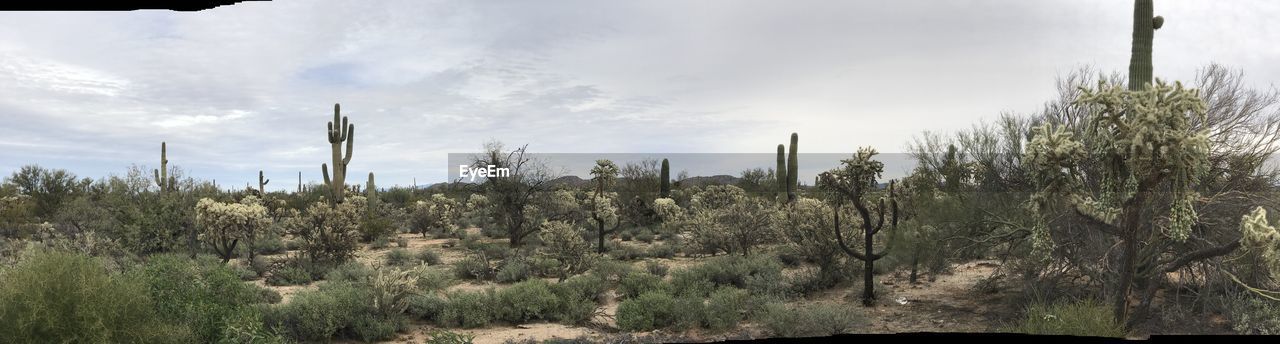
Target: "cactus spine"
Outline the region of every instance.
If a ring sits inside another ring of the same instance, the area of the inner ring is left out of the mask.
[[[167,166],[168,162],[167,157],[167,147],[166,142],[162,142],[160,169],[153,169],[154,179],[159,188],[162,193],[175,190],[176,188],[176,177],[170,176],[168,174],[168,170]]]
[[[668,159],[664,158],[661,164],[660,176],[661,180],[660,185],[660,197],[665,198],[669,198],[671,185],[670,184],[670,168]]]
[[[792,133],[789,150],[787,165],[787,193],[788,197],[786,201],[791,202],[795,200],[797,196],[796,194],[798,182],[798,158],[797,153],[798,137],[798,133]]]
[[[788,197],[786,184],[789,179],[787,172],[787,164],[785,155],[786,149],[782,143],[777,146],[777,166],[775,172],[775,177],[778,188],[778,194],[777,198],[779,203],[785,203]]]
[[[1153,0],[1135,0],[1134,10],[1131,59],[1129,67],[1129,89],[1136,91],[1148,87],[1153,81],[1152,51],[1154,32],[1163,25],[1164,17],[1154,16]]]
[[[264,178],[264,174],[262,170],[259,171],[259,175],[258,188],[259,194],[264,196],[266,195],[265,190],[265,185],[267,185],[268,184],[270,180]]]
[[[327,164],[322,164],[322,172],[325,183],[331,193],[330,204],[341,203],[346,190],[345,179],[348,165],[352,155],[354,136],[354,124],[349,124],[346,116],[340,116],[340,104],[334,104],[334,120],[328,123],[328,141],[331,145],[333,169],[333,178],[330,178],[329,168]],[[345,156],[342,150],[342,144],[345,140],[346,144]]]

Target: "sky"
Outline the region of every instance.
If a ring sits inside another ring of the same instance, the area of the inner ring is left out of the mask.
[[[338,102],[357,130],[348,183],[358,183],[372,170],[381,186],[444,182],[450,170],[448,153],[476,152],[491,139],[539,153],[770,153],[793,132],[799,133],[801,153],[853,153],[861,146],[873,146],[885,154],[899,153],[921,131],[955,132],[1004,112],[1032,113],[1055,96],[1054,80],[1086,64],[1104,72],[1127,70],[1133,2],[1116,0],[1002,1],[843,0],[567,1],[278,1],[241,3],[198,12],[0,12],[0,143],[0,171],[13,171],[26,163],[65,169],[84,177],[122,176],[131,164],[158,167],[160,142],[167,142],[169,163],[200,179],[217,179],[222,186],[255,183],[259,169],[275,181],[268,189],[293,189],[300,171],[304,182],[320,181],[320,164],[331,160],[324,127]],[[1279,1],[1159,0],[1154,7],[1167,21],[1156,34],[1153,59],[1157,78],[1188,80],[1211,61],[1245,71],[1247,85],[1266,90],[1280,79]],[[762,159],[760,167],[772,167],[774,159]]]

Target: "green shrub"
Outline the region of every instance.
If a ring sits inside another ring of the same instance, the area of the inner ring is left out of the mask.
[[[386,253],[385,260],[386,265],[395,266],[404,266],[416,263],[414,257],[408,250],[401,248],[395,248]]]
[[[648,331],[669,326],[675,323],[678,317],[675,311],[675,299],[669,294],[661,292],[649,292],[621,302],[617,308],[616,321],[619,328],[631,332],[637,332]]]
[[[283,299],[282,295],[278,292],[274,290],[269,288],[257,287],[256,289],[258,297],[257,301],[262,303],[271,304],[275,304],[281,302]]]
[[[303,242],[298,239],[291,239],[289,240],[285,240],[284,243],[286,250],[291,251],[299,250],[303,247]]]
[[[325,276],[325,280],[332,282],[361,282],[366,281],[369,277],[374,275],[374,271],[364,264],[356,261],[349,261],[330,270]]]
[[[512,283],[527,280],[531,275],[531,268],[524,258],[511,257],[503,261],[502,265],[498,270],[494,278],[498,283]]]
[[[178,322],[189,328],[200,341],[207,342],[215,341],[222,335],[226,320],[249,305],[264,300],[258,287],[243,282],[233,269],[210,257],[194,261],[182,256],[170,254],[153,255],[146,264],[129,273],[127,278],[139,280],[148,285],[148,294],[155,303],[157,315]]]
[[[663,243],[661,244],[657,244],[650,247],[649,248],[646,255],[651,258],[670,258],[674,257],[677,251],[676,246],[668,243]]]
[[[424,342],[427,344],[472,344],[475,336],[471,334],[459,333],[446,330],[434,329],[428,334],[429,338]]]
[[[238,278],[243,281],[250,281],[258,278],[260,276],[246,265],[240,264],[232,264],[227,267],[231,269]]]
[[[45,251],[26,256],[14,266],[0,270],[0,322],[0,338],[9,343],[26,343],[73,342],[96,343],[114,342],[129,343],[181,343],[195,340],[189,328],[181,325],[165,323],[168,319],[157,312],[144,281],[109,274],[100,259],[67,252]]]
[[[290,342],[285,337],[266,327],[264,323],[262,312],[255,308],[245,308],[233,314],[225,320],[225,325],[222,330],[218,343],[257,343],[272,344],[279,343],[281,344]]]
[[[655,292],[669,293],[669,286],[663,282],[661,277],[651,274],[643,272],[633,272],[623,276],[619,284],[618,289],[619,294],[624,298],[632,298],[650,292]]]
[[[647,252],[641,247],[632,245],[622,244],[611,250],[608,254],[615,259],[625,261],[647,258]]]
[[[271,312],[265,321],[284,334],[295,340],[302,341],[327,341],[333,338],[349,338],[367,341],[391,339],[395,331],[403,327],[403,320],[397,317],[383,317],[374,307],[374,293],[361,284],[345,282],[330,282],[322,285],[319,290],[300,292],[288,303],[280,306],[275,312]]]
[[[256,241],[255,244],[258,253],[262,254],[271,255],[283,253],[285,252],[287,248],[285,243],[280,236],[271,235]]]
[[[779,302],[764,304],[759,320],[770,332],[779,337],[804,337],[827,336],[845,333],[862,322],[860,314],[850,307],[842,304],[822,303],[812,304],[791,308]]]
[[[668,326],[677,329],[687,329],[697,327],[703,323],[707,312],[705,307],[703,298],[694,296],[684,295],[674,296],[673,312],[674,316],[674,321]]]
[[[739,289],[730,287],[722,288],[711,294],[706,306],[706,311],[705,324],[710,329],[718,331],[722,331],[735,327],[739,322],[743,320],[750,301],[750,296],[746,290]]]
[[[557,284],[578,298],[598,302],[603,301],[603,294],[608,288],[605,280],[596,274],[585,274],[571,277]]]
[[[271,273],[266,280],[267,284],[274,286],[299,285],[304,285],[312,282],[312,276],[310,271],[304,267],[293,265],[286,265]]]
[[[442,290],[454,284],[456,280],[450,271],[442,269],[424,269],[418,277],[417,286],[420,291],[429,292]]]
[[[488,280],[493,278],[495,272],[488,261],[481,256],[477,255],[469,255],[453,263],[452,268],[455,276],[461,279]]]
[[[1228,300],[1229,309],[1232,320],[1232,327],[1237,333],[1253,335],[1275,335],[1280,334],[1280,303],[1256,297],[1246,293],[1241,297],[1235,297]]]
[[[439,255],[436,251],[429,248],[422,248],[417,255],[418,260],[432,266],[440,265],[442,261]]]
[[[249,268],[259,277],[263,276],[271,269],[271,265],[268,259],[264,257],[260,256],[255,256],[249,263]]]
[[[647,243],[652,243],[655,238],[655,234],[651,230],[647,228],[643,228],[638,231],[635,235],[635,239],[642,242]]]
[[[654,261],[646,261],[645,267],[646,271],[654,275],[661,277],[665,277],[669,270],[669,266],[660,262]]]
[[[369,243],[369,248],[374,250],[386,248],[390,245],[390,238],[383,236],[374,239]]]
[[[627,230],[620,231],[619,236],[622,241],[630,241],[632,240],[634,235],[632,231],[633,230],[627,229]]]
[[[493,289],[482,292],[454,292],[447,295],[447,304],[439,314],[438,323],[443,326],[454,327],[473,328],[486,326],[495,319],[493,310],[500,305],[495,305]]]
[[[394,240],[397,246],[398,247],[403,248],[407,248],[409,244],[409,240],[407,238],[401,237],[396,237]]]
[[[591,273],[600,277],[609,282],[616,283],[620,281],[622,277],[630,273],[634,268],[628,263],[611,260],[601,260],[596,262],[590,270]]]
[[[507,288],[500,290],[496,294],[497,307],[495,316],[499,319],[514,324],[521,324],[533,320],[543,320],[552,318],[552,314],[561,307],[561,300],[553,293],[549,284],[543,280],[536,279],[518,283]]]
[[[1123,337],[1127,334],[1122,325],[1117,322],[1109,308],[1095,300],[1088,299],[1078,302],[1064,302],[1048,305],[1039,303],[1033,304],[1027,308],[1025,318],[1007,330],[1011,332],[1034,334],[1057,335],[1113,337]]]
[[[447,301],[440,297],[434,294],[429,294],[421,295],[412,295],[407,299],[408,303],[407,313],[422,320],[435,322],[447,305]]]
[[[712,258],[703,264],[672,272],[672,284],[676,293],[702,296],[706,296],[717,288],[723,286],[731,286],[748,290],[754,295],[776,295],[785,294],[788,288],[783,277],[781,264],[771,256],[759,255],[744,257],[735,255]]]

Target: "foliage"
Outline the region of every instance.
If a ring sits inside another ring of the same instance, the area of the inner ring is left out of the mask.
[[[358,247],[358,241],[360,234],[358,230],[359,224],[364,215],[364,197],[352,195],[344,202],[333,206],[323,203],[314,203],[300,216],[288,219],[284,226],[287,232],[301,240],[300,248],[307,257],[316,262],[339,264],[350,258]]]
[[[1090,299],[1084,301],[1069,303],[1059,303],[1050,305],[1042,304],[1033,304],[1027,308],[1025,318],[1015,325],[1006,330],[1013,332],[1031,334],[1054,335],[1089,336],[1114,337],[1118,338],[1126,336],[1126,332],[1123,326],[1104,305],[1094,300]]]
[[[647,331],[668,326],[674,324],[678,318],[675,312],[675,299],[669,294],[661,292],[649,292],[621,302],[617,309],[616,321],[619,327],[626,331],[634,332]]]
[[[200,239],[211,244],[222,258],[224,263],[230,259],[238,242],[243,241],[250,247],[254,247],[254,243],[263,230],[270,224],[266,209],[257,197],[250,195],[245,197],[238,203],[227,203],[217,202],[208,198],[202,198],[196,205],[196,224],[201,228]],[[254,250],[249,250],[249,259],[254,258]]]
[[[447,294],[448,304],[438,316],[438,323],[443,326],[473,328],[486,326],[495,319],[494,310],[501,306],[495,303],[493,290],[489,289],[485,291],[469,292],[453,292]]]
[[[845,305],[828,303],[815,303],[792,307],[788,307],[784,304],[775,302],[765,305],[761,315],[761,324],[777,337],[803,337],[828,336],[845,333],[864,321],[861,314]]]
[[[461,333],[445,330],[436,329],[427,334],[429,338],[424,342],[427,344],[471,344],[473,341],[475,336],[473,334]]]
[[[245,283],[227,266],[205,259],[193,261],[186,257],[167,254],[152,256],[146,264],[127,277],[142,281],[148,286],[147,291],[154,302],[157,314],[163,318],[175,321],[190,329],[195,337],[202,342],[213,342],[222,337],[231,320],[248,312],[249,305],[261,301],[257,288]],[[265,331],[257,334],[266,336]]]
[[[561,221],[550,221],[542,224],[542,228],[539,235],[542,241],[541,254],[558,262],[560,269],[556,276],[562,281],[570,276],[581,273],[590,267],[591,259],[589,255],[590,246],[582,238],[580,231],[568,223]]]

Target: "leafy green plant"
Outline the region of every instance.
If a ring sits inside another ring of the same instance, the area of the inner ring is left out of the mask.
[[[1025,317],[1018,323],[1005,330],[1012,332],[1034,334],[1084,336],[1114,337],[1119,338],[1125,336],[1127,331],[1106,306],[1095,300],[1088,299],[1078,302],[1062,302],[1049,305],[1039,303],[1033,304],[1027,308]]]

